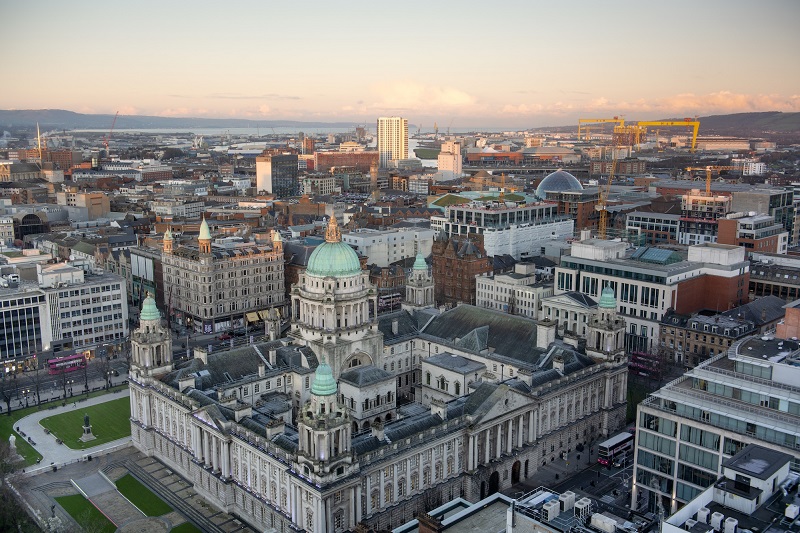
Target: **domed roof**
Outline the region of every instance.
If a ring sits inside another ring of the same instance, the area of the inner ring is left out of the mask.
[[[331,367],[323,361],[318,366],[315,372],[315,376],[311,388],[311,393],[317,396],[324,396],[335,395],[337,392],[337,384],[333,377]]]
[[[563,170],[557,170],[544,178],[537,187],[535,194],[538,198],[543,199],[546,197],[545,191],[552,191],[556,192],[572,190],[583,190],[581,183],[571,174]]]
[[[415,261],[413,265],[413,270],[427,270],[428,266],[423,255],[421,253],[417,253]]]
[[[144,300],[140,314],[140,320],[161,320],[161,315],[152,296],[148,295]]]
[[[341,242],[341,234],[335,218],[331,217],[326,232],[326,242],[322,243],[314,250],[309,258],[306,273],[312,275],[323,277],[331,276],[336,277],[348,276],[361,273],[361,266],[357,253],[346,243]]]
[[[605,287],[602,292],[600,300],[598,304],[598,308],[612,309],[616,309],[617,303],[614,294],[614,290],[610,287]]]

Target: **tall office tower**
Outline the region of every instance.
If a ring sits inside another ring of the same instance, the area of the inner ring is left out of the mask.
[[[380,160],[380,168],[386,168],[390,166],[390,162],[408,158],[408,120],[400,117],[380,117],[377,121],[377,144]]]

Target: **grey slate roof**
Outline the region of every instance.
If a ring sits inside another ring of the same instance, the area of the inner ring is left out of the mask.
[[[449,340],[455,343],[465,337],[478,328],[486,328],[486,344],[488,348],[494,349],[494,353],[522,361],[529,361],[532,357],[531,353],[536,344],[536,323],[532,320],[466,304],[462,304],[437,316],[424,328],[423,333],[436,337]],[[476,331],[475,337],[478,341],[484,333]]]
[[[384,334],[384,344],[391,344],[398,341],[398,340],[417,333],[419,329],[418,321],[408,312],[404,310],[400,310],[382,315],[378,317],[378,328]],[[397,334],[393,333],[392,324],[397,319]]]
[[[588,308],[593,308],[597,307],[597,302],[589,296],[579,292],[575,291],[571,291],[563,294],[571,299],[581,306]]]
[[[754,323],[759,327],[782,318],[785,314],[785,309],[786,301],[774,295],[761,297],[751,302],[725,312],[721,315],[734,318],[739,318],[740,313],[743,320],[748,320]]]
[[[363,387],[382,382],[394,379],[393,375],[388,372],[376,367],[372,365],[363,365],[347,371],[340,375],[340,380],[358,387]]]
[[[466,375],[484,370],[487,367],[482,363],[457,355],[447,352],[437,354],[425,359],[426,363],[448,370]]]

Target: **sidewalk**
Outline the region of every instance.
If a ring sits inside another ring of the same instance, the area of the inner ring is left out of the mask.
[[[57,444],[55,435],[46,434],[39,422],[44,418],[75,410],[74,401],[68,401],[65,406],[58,405],[54,408],[42,410],[20,419],[14,426],[19,432],[23,432],[36,443],[34,447],[43,457],[39,464],[25,468],[25,475],[35,475],[51,469],[54,466],[59,467],[79,461],[83,461],[85,456],[89,455],[93,456],[119,449],[130,445],[131,438],[127,437],[93,447],[81,450],[73,450],[62,444]],[[78,402],[78,409],[111,401],[129,396],[129,389],[125,389],[119,392],[105,394]]]

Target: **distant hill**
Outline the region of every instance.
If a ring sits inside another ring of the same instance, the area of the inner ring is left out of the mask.
[[[358,123],[348,122],[310,122],[278,120],[214,119],[210,118],[166,117],[135,115],[120,115],[117,119],[114,129],[153,129],[176,128],[254,128],[287,127],[300,129],[325,127],[336,128],[354,128]],[[65,110],[52,109],[42,110],[0,110],[0,128],[23,127],[35,127],[38,122],[41,129],[109,129],[114,118],[112,114],[83,114]]]

